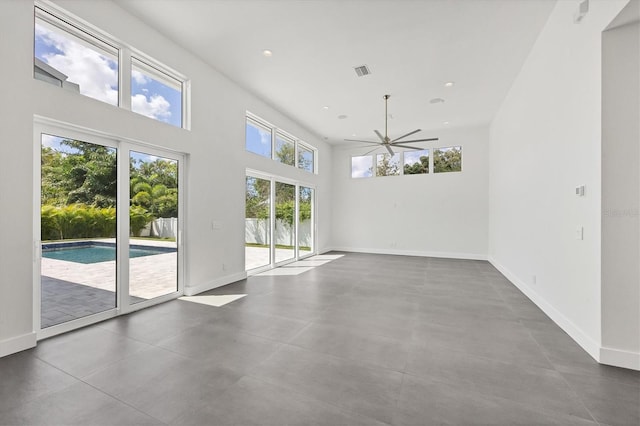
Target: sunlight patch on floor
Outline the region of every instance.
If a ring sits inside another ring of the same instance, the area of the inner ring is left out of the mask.
[[[240,299],[248,295],[245,294],[232,294],[228,295],[212,295],[190,296],[185,296],[178,298],[181,300],[197,303],[218,307],[220,307],[239,299]]]

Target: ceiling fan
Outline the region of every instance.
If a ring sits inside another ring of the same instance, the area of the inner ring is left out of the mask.
[[[384,95],[385,105],[385,131],[384,136],[377,130],[373,130],[379,138],[380,142],[376,141],[372,141],[352,139],[344,139],[345,141],[352,142],[361,142],[371,144],[368,146],[376,146],[376,148],[368,152],[367,154],[376,150],[382,147],[386,148],[390,155],[394,155],[393,147],[417,150],[422,150],[423,148],[405,145],[403,144],[420,142],[437,141],[439,138],[432,138],[408,140],[402,141],[405,138],[421,131],[421,129],[417,129],[392,140],[388,136],[388,120],[387,105],[390,95]]]

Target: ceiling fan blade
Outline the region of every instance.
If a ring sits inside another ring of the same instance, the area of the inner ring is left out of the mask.
[[[404,135],[397,138],[391,141],[391,143],[398,141],[401,139],[402,139],[416,133],[421,131],[421,129],[417,129]]]
[[[374,131],[376,134],[384,144],[386,141],[385,139],[378,130],[374,130]]]
[[[380,144],[378,144],[379,146],[375,148],[374,149],[369,151],[362,155],[365,156],[371,153],[376,151],[381,148],[382,145]]]
[[[396,147],[398,147],[403,148],[417,150],[425,150],[425,148],[418,147],[405,145],[398,144],[394,144],[391,146]]]
[[[373,143],[378,143],[379,145],[379,142],[373,141],[362,140],[348,139],[344,139],[344,141],[353,142]]]
[[[440,139],[438,138],[430,138],[426,139],[421,139],[405,141],[401,141],[400,143],[404,144],[408,143],[425,142],[432,141],[436,141]]]
[[[373,147],[371,146],[381,147],[384,145],[380,143],[372,143],[368,145],[362,145],[358,147]]]
[[[384,145],[387,150],[392,157],[394,155],[394,153],[389,144],[386,144]]]

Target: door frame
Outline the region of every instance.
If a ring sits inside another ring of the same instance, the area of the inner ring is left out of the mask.
[[[185,198],[186,154],[135,141],[98,131],[77,126],[40,116],[34,116],[33,139],[34,154],[33,159],[34,178],[33,187],[33,240],[34,248],[33,271],[33,329],[38,341],[50,337],[180,297],[184,294],[185,263],[184,246]],[[117,163],[118,189],[116,205],[116,306],[105,311],[41,329],[41,261],[42,255],[41,242],[41,137],[42,133],[65,137],[70,137],[90,143],[117,149]],[[129,161],[130,151],[141,152],[178,161],[178,234],[176,239],[177,247],[177,291],[132,305],[129,302],[129,178]]]
[[[269,221],[270,227],[269,231],[270,241],[270,264],[261,266],[244,271],[249,275],[253,275],[301,260],[317,254],[316,240],[317,230],[317,219],[316,186],[310,183],[252,169],[245,169],[245,184],[244,189],[246,198],[246,178],[251,177],[270,181],[270,217]],[[294,257],[278,262],[275,259],[275,188],[276,182],[292,185],[295,187],[295,221],[294,225],[295,239]],[[313,248],[314,249],[300,257],[299,248],[299,195],[300,187],[309,188],[313,190],[312,215],[313,220],[311,225]],[[245,211],[245,220],[246,218],[246,209]]]

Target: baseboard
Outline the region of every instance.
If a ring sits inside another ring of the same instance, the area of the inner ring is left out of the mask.
[[[37,337],[35,332],[26,334],[1,341],[0,342],[0,358],[15,353],[31,348],[35,347],[37,342]]]
[[[595,341],[578,327],[570,320],[542,297],[523,281],[501,264],[493,257],[489,255],[489,262],[508,279],[548,316],[588,353],[592,357],[599,362],[601,354],[599,343]]]
[[[475,260],[488,260],[486,254],[463,253],[455,252],[431,252],[396,249],[383,249],[365,248],[343,247],[336,247],[331,250],[339,251],[376,254],[399,255],[424,257],[445,258],[452,259]]]
[[[332,251],[334,251],[338,250],[331,247],[329,248],[324,248],[319,250],[318,253],[320,255],[328,253]]]
[[[609,365],[619,367],[640,371],[640,353],[621,350],[612,348],[602,347],[600,350],[600,363]]]
[[[243,271],[239,273],[229,275],[219,278],[197,286],[189,287],[185,287],[184,294],[186,296],[192,296],[209,290],[229,284],[243,279],[247,278],[247,273]]]

